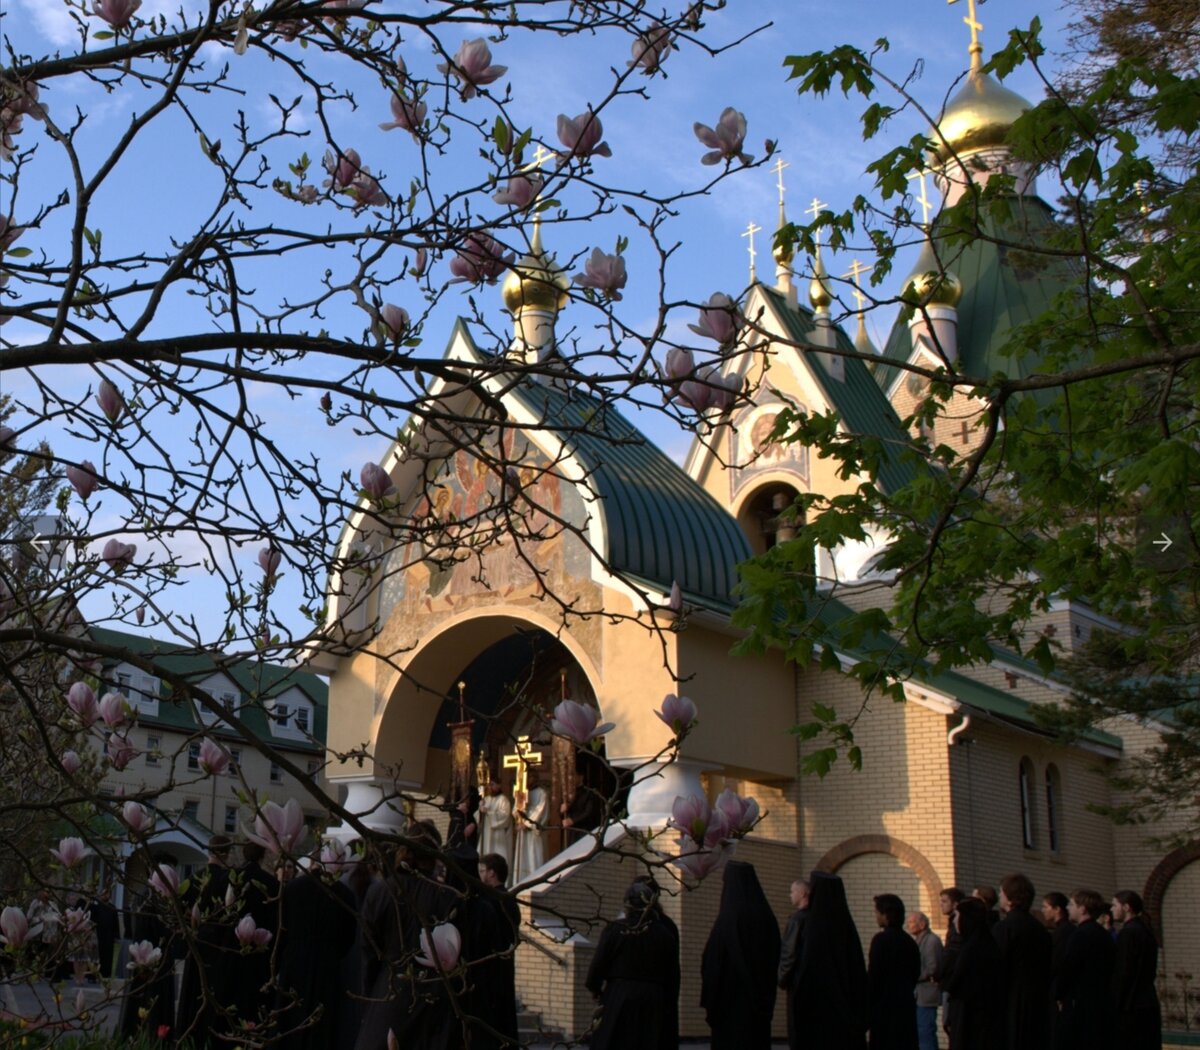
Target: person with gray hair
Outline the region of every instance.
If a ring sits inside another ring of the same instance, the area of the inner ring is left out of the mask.
[[[909,914],[906,923],[906,929],[916,942],[920,955],[921,966],[915,991],[915,1003],[919,1050],[937,1050],[937,1012],[941,997],[941,991],[937,981],[937,975],[942,962],[943,947],[941,939],[931,930],[928,917],[923,912],[915,911]]]
[[[802,1022],[795,1008],[795,980],[797,972],[797,962],[809,906],[810,883],[806,879],[798,878],[791,884],[790,899],[795,910],[789,918],[782,941],[777,979],[778,987],[787,993],[787,1017],[788,1037],[790,1050],[799,1050],[801,1043]]]

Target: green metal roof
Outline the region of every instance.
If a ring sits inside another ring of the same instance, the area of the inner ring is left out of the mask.
[[[895,492],[913,480],[917,468],[910,435],[905,431],[897,414],[874,378],[867,363],[858,357],[843,357],[844,379],[838,379],[829,374],[819,349],[800,351],[812,374],[849,433],[879,440],[883,453],[878,482],[884,492]],[[783,324],[788,337],[797,343],[810,344],[815,325],[811,311],[801,306],[789,306],[785,296],[774,288],[762,284],[761,289]],[[837,348],[850,353],[858,352],[852,341],[839,327],[835,327]]]
[[[702,604],[731,602],[738,564],[753,553],[736,520],[707,492],[613,407],[587,393],[526,381],[511,391],[542,424],[560,436],[579,458],[597,492],[607,538],[606,562],[617,574],[652,583],[666,591],[677,581],[687,598]]]
[[[1054,230],[1053,209],[1038,197],[1009,197],[1005,214],[995,215],[990,209],[981,219],[981,235],[960,246],[946,246],[939,251],[945,268],[960,277],[964,292],[958,307],[958,368],[963,374],[983,378],[999,375],[1026,377],[1042,370],[1043,360],[1036,352],[1014,356],[1005,352],[1014,330],[1042,317],[1054,308],[1056,296],[1082,289],[1085,278],[1079,267],[1068,258],[1047,256],[1044,251]],[[883,352],[883,359],[874,370],[876,382],[887,391],[900,371],[886,361],[908,362],[913,350],[907,321],[896,319]]]
[[[196,685],[214,673],[222,673],[236,684],[242,695],[239,717],[255,735],[284,749],[318,751],[322,745],[273,734],[264,702],[293,687],[299,687],[313,703],[313,722],[309,733],[318,741],[325,742],[327,733],[328,687],[322,679],[311,673],[250,658],[227,661],[221,656],[140,635],[99,627],[89,627],[89,634],[95,642],[151,660],[166,673],[177,675]],[[145,726],[159,726],[190,733],[204,728],[197,720],[191,704],[172,700],[169,685],[161,681],[158,714],[153,716],[139,712],[138,722]],[[217,735],[235,735],[216,726],[211,729]],[[110,667],[117,661],[111,657],[103,662]]]

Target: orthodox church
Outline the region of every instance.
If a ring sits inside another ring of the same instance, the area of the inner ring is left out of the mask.
[[[799,492],[837,495],[856,486],[800,445],[770,441],[779,411],[836,412],[842,430],[900,447],[909,439],[903,423],[925,391],[900,364],[916,360],[988,375],[1010,329],[1036,317],[1075,274],[1029,267],[997,241],[1036,243],[1052,212],[1005,146],[1006,130],[1029,104],[982,72],[975,43],[971,72],[938,123],[936,181],[943,199],[999,171],[1016,177],[1010,229],[939,260],[929,242],[911,278],[926,307],[895,326],[874,361],[840,352],[872,350],[861,320],[854,336],[834,322],[831,283],[818,247],[803,303],[791,255],[777,250],[775,283],[755,282],[741,307],[753,347],[728,357],[724,374],[743,390],[730,409],[713,409],[681,467],[600,396],[513,368],[482,352],[461,320],[450,335],[434,418],[404,434],[380,465],[392,485],[384,496],[364,500],[347,524],[330,589],[330,626],[308,665],[329,676],[329,777],[366,826],[399,830],[418,797],[423,812],[497,776],[520,791],[529,766],[539,766],[550,797],[545,863],[519,890],[525,929],[517,964],[519,998],[550,1030],[584,1032],[595,1007],[583,983],[604,922],[614,917],[641,855],[671,848],[664,829],[676,796],[716,796],[727,787],[757,800],[766,817],[736,848],[738,858],[753,863],[783,925],[791,880],[817,868],[843,876],[864,945],[874,933],[872,897],[890,891],[946,929],[937,901],[943,886],[974,887],[1022,870],[1041,892],[1133,888],[1143,893],[1161,936],[1163,970],[1200,973],[1200,937],[1189,906],[1200,893],[1200,848],[1165,854],[1140,829],[1115,826],[1089,807],[1115,799],[1104,773],[1153,742],[1155,727],[1123,722],[1064,747],[1036,725],[1034,706],[1063,696],[1062,687],[1019,656],[998,650],[990,663],[908,684],[906,704],[863,693],[853,678],[788,661],[779,653],[730,655],[742,633],[732,625],[738,563],[790,538],[787,509]],[[568,283],[537,235],[504,284],[517,360],[545,362],[553,356],[555,317],[568,301]],[[720,899],[720,872],[697,886],[669,875],[658,874],[683,941],[682,1036],[707,1035],[699,1000],[699,959]],[[865,762],[858,773],[839,761],[824,778],[800,776],[806,745],[787,730],[808,718],[815,702],[848,717],[866,707],[855,731]],[[887,581],[871,567],[882,537],[821,555],[818,576],[838,582],[821,615],[886,600]],[[563,696],[594,707],[607,723],[600,763],[547,731],[548,714]],[[611,799],[624,817],[597,835],[566,842],[555,816],[582,785]],[[1061,602],[1032,625],[1070,651],[1106,622],[1085,606]],[[936,442],[969,450],[977,406],[958,394],[937,424]],[[699,722],[674,752],[671,731],[654,713],[668,693],[686,693],[697,705]],[[405,547],[385,543],[391,519],[423,524]],[[906,469],[899,460],[883,469],[880,484],[903,485]],[[844,667],[864,657],[849,647],[836,655]]]

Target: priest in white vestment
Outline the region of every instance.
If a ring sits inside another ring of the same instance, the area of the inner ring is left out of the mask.
[[[487,793],[480,803],[482,826],[480,849],[480,855],[495,854],[503,856],[511,871],[513,866],[512,849],[513,816],[511,800],[504,794],[502,783],[498,780],[493,780],[488,784]]]
[[[540,785],[538,774],[531,770],[528,775],[527,801],[524,810],[517,812],[516,860],[512,884],[517,885],[545,862],[542,824],[546,821],[548,806],[547,792]]]

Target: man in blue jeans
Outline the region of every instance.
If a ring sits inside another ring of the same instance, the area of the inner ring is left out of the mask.
[[[930,928],[928,917],[920,911],[909,913],[905,928],[916,942],[920,951],[921,967],[915,994],[919,1050],[937,1050],[937,1011],[942,995],[935,979],[940,963],[943,949],[942,942]]]

